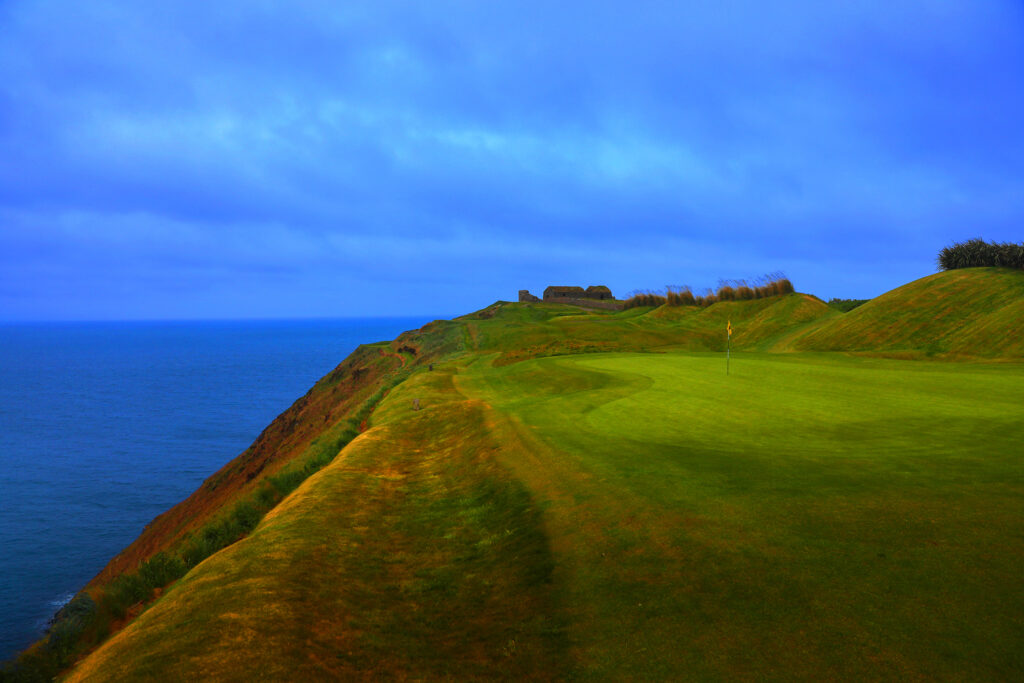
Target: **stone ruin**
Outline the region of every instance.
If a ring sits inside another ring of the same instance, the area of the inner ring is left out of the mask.
[[[581,299],[586,297],[586,292],[582,287],[576,286],[549,286],[544,290],[543,297],[543,301],[554,302],[561,302],[566,299]]]
[[[519,302],[525,303],[542,301],[552,303],[562,303],[586,307],[614,310],[622,310],[623,302],[615,300],[611,291],[607,286],[600,285],[598,286],[590,286],[585,289],[578,286],[549,286],[544,291],[542,300],[527,290],[519,290]]]

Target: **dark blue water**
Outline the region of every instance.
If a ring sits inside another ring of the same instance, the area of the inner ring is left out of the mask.
[[[0,662],[38,638],[49,616],[139,534],[150,520],[191,493],[208,476],[247,447],[272,420],[360,344],[387,339],[426,323],[430,318],[369,320],[137,323],[63,323],[0,326]]]

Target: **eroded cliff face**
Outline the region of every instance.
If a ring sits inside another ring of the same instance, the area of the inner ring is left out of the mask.
[[[462,348],[463,326],[449,321],[435,321],[419,329],[406,332],[393,341],[362,345],[266,427],[252,445],[208,478],[193,494],[150,522],[137,539],[111,560],[85,588],[94,595],[117,576],[133,570],[158,553],[171,551],[187,537],[252,492],[287,465],[302,457],[321,436],[340,422],[351,419],[367,400],[401,373]]]
[[[401,368],[402,360],[385,347],[362,346],[266,427],[252,445],[208,478],[193,494],[150,522],[137,539],[110,561],[88,585],[89,590],[99,589],[120,574],[133,569],[158,552],[170,550],[189,533],[200,528],[214,516],[261,484],[266,477],[275,474],[284,465],[303,453],[325,429],[339,420],[344,419],[372,393],[383,378]]]

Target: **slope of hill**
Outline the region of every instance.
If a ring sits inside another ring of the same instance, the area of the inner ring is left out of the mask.
[[[477,352],[497,352],[496,365],[503,365],[534,357],[579,353],[668,349],[700,351],[724,351],[726,346],[725,324],[731,320],[735,329],[734,348],[759,347],[788,332],[801,329],[810,322],[839,314],[818,299],[807,295],[795,293],[761,299],[719,302],[705,308],[692,306],[646,308],[639,307],[616,313],[592,311],[582,312],[578,308],[545,304],[512,304],[499,302],[481,311],[458,319],[465,327],[466,349]]]
[[[841,316],[834,316],[786,342],[783,347],[793,350],[848,351],[902,353],[906,355],[940,355],[988,358],[1024,358],[1024,271],[992,268],[973,268],[942,272],[915,281],[884,294]]]
[[[1012,679],[1024,671],[1019,614],[1024,602],[1017,570],[1024,558],[1024,468],[1016,452],[1024,436],[1024,366],[933,363],[797,354],[742,354],[726,377],[720,353],[667,352],[594,354],[539,358],[497,368],[474,354],[440,363],[397,386],[374,412],[369,428],[269,514],[252,535],[201,563],[140,617],[72,670],[71,681],[148,680],[168,675],[187,680],[378,678],[391,679],[755,679],[778,676],[811,680],[893,678]]]
[[[160,601],[76,668],[69,681],[160,679],[172,670],[179,680],[318,680],[366,677],[397,679],[488,677],[498,670],[515,679],[541,672],[557,675],[565,645],[552,602],[552,559],[537,505],[497,458],[497,453],[518,448],[508,432],[495,427],[503,418],[481,402],[468,400],[454,389],[452,368],[421,373],[394,391],[375,414],[373,426],[346,447],[341,457],[312,477],[267,516],[253,534],[200,564]],[[423,411],[408,410],[413,395],[423,401]]]
[[[1018,560],[1020,533],[984,497],[1019,473],[1009,451],[1023,438],[1019,368],[1011,363],[990,368],[949,363],[904,363],[798,353],[764,356],[759,351],[834,350],[924,356],[1020,358],[1024,272],[979,269],[941,273],[904,286],[843,315],[803,293],[695,307],[589,311],[565,305],[499,303],[451,321],[436,321],[393,341],[362,346],[269,426],[256,442],[176,507],[159,517],[87,587],[103,617],[30,651],[21,674],[56,651],[58,664],[81,659],[72,680],[146,679],[171,670],[172,677],[250,680],[262,676],[434,678],[457,677],[668,676],[695,665],[711,677],[758,676],[794,667],[796,661],[762,656],[753,666],[743,650],[782,646],[755,632],[744,599],[731,612],[711,609],[699,592],[739,585],[752,596],[769,588],[747,581],[748,572],[769,571],[779,585],[811,581],[817,571],[847,572],[843,554],[835,566],[800,567],[736,565],[683,538],[698,529],[718,529],[728,537],[765,540],[753,524],[775,506],[788,512],[771,523],[793,544],[855,545],[864,516],[822,518],[809,537],[789,524],[823,514],[824,507],[801,508],[804,484],[839,492],[853,509],[881,509],[908,495],[939,517],[938,507],[908,489],[873,497],[886,472],[923,472],[936,483],[935,495],[980,510],[977,523],[999,525],[1010,534],[969,538],[981,528],[951,519],[968,551],[987,553],[1000,542]],[[103,612],[105,595],[161,557],[175,557],[238,504],[269,492],[267,515],[225,541],[229,546],[166,581],[124,614]],[[806,675],[870,675],[871,669],[836,665],[835,657],[867,657],[865,648],[882,647],[870,594],[885,582],[925,579],[878,570],[858,591],[868,606],[843,613],[861,634],[857,650],[830,656],[830,639],[845,628],[816,610],[795,609],[794,621],[774,624],[792,636],[802,619],[820,620],[807,643]],[[1021,639],[999,616],[997,632],[976,630],[974,609],[991,609],[988,590],[978,586],[974,601],[958,615],[963,627],[997,644]],[[968,638],[962,654],[989,662],[972,674],[1024,671],[1000,644],[999,657],[985,659],[981,640]],[[734,325],[734,397],[718,379],[726,320]],[[942,675],[905,651],[884,651],[888,672]],[[725,650],[687,629],[710,615],[738,640]],[[671,603],[673,612],[619,620],[635,597],[638,604]],[[963,394],[962,405],[933,400],[924,412],[899,394]],[[695,644],[677,658],[636,654],[661,649],[684,632]],[[889,626],[925,641],[910,610]],[[984,579],[1019,603],[999,568]],[[898,546],[921,531],[897,526],[885,542]],[[840,484],[816,468],[824,459],[842,466]],[[745,472],[779,484],[777,490],[742,482]],[[890,383],[896,388],[881,414],[874,398]],[[738,497],[706,499],[711,491],[746,491]],[[940,559],[938,551],[918,561],[922,572]],[[691,583],[665,585],[660,576],[686,576]],[[675,530],[655,531],[659,520],[674,520]],[[688,566],[685,557],[702,557],[709,565]],[[746,553],[779,552],[755,543]],[[997,457],[982,462],[971,447]],[[954,571],[950,580],[978,583]],[[717,579],[699,567],[719,566]]]
[[[195,493],[151,522],[136,541],[114,558],[90,583],[91,588],[100,586],[159,551],[168,549],[211,520],[216,514],[250,493],[289,462],[302,459],[312,449],[314,440],[330,427],[340,423],[373,393],[378,383],[401,367],[393,356],[382,355],[380,346],[365,345],[355,352],[333,371],[322,379],[265,429],[249,448],[207,479]]]

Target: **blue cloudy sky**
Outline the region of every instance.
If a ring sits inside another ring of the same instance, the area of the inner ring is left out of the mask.
[[[608,284],[617,293],[672,284],[707,285],[784,269],[800,290],[827,297],[870,297],[934,271],[934,254],[949,242],[973,237],[1020,242],[1024,233],[1024,2],[994,0],[803,2],[533,2],[269,2],[254,0],[191,2],[8,0],[0,4],[0,319],[260,318],[462,313],[546,284]]]

